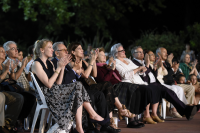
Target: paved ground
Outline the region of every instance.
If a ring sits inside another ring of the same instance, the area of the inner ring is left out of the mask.
[[[126,128],[126,125],[124,120],[120,121],[119,124],[119,128],[122,130],[121,133],[200,133],[200,113],[197,113],[191,121],[187,121],[186,118],[176,119],[166,119],[165,123],[159,123],[155,125],[150,124],[146,124],[145,127],[138,129]],[[26,131],[22,133],[30,133],[30,131]],[[37,130],[36,128],[35,133],[38,133],[38,129]]]

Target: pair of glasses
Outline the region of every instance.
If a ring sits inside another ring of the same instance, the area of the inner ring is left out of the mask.
[[[12,47],[14,48],[11,48],[8,50],[17,51],[20,49],[18,48]]]
[[[144,52],[139,51],[138,52],[134,52],[137,53],[142,54]]]
[[[59,50],[56,51],[62,51],[67,52],[67,49],[63,49]]]
[[[119,52],[124,52],[126,50],[122,49],[124,50],[118,51]]]

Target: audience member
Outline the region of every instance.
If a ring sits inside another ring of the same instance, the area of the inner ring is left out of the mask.
[[[199,103],[200,99],[200,82],[197,81],[197,79],[196,75],[192,74],[190,75],[189,76],[189,80],[188,80],[190,84],[192,84],[195,88],[195,101],[197,101],[193,104],[197,105]]]
[[[42,40],[37,41],[34,51],[35,57],[36,58],[33,64],[32,65],[32,72],[34,73],[35,77],[43,92],[48,106],[54,118],[59,125],[59,127],[63,129],[67,132],[69,132],[69,131],[68,127],[71,122],[71,121],[76,120],[76,129],[79,133],[83,133],[84,132],[82,128],[82,113],[83,107],[86,109],[90,116],[90,121],[92,121],[92,123],[98,123],[102,125],[107,124],[108,120],[109,119],[104,119],[96,113],[93,109],[90,104],[90,98],[82,84],[80,82],[70,83],[72,84],[63,85],[61,84],[63,79],[64,71],[66,65],[68,64],[69,60],[67,57],[65,57],[59,60],[57,65],[57,69],[54,69],[54,67],[53,63],[48,60],[49,57],[52,57],[53,53],[52,43],[50,40],[46,39],[42,39]]]
[[[160,55],[161,59],[162,57],[163,66],[167,69],[168,73],[168,75],[164,76],[164,83],[168,85],[173,85],[175,84],[174,75],[174,71],[172,69],[172,65],[171,66],[169,62],[171,62],[171,65],[172,63],[172,58],[168,59],[168,57],[167,50],[164,48],[161,47],[157,49],[156,52],[157,55]],[[195,89],[194,88],[192,85],[180,84],[176,84],[181,87],[182,87],[184,91],[186,94],[185,96],[187,100],[188,104],[193,104],[194,102]],[[169,61],[166,61],[167,60]]]
[[[1,91],[0,93],[0,131],[2,131],[2,126],[5,126],[5,116],[4,112],[5,108],[4,110],[5,106],[5,96]]]
[[[34,45],[30,45],[32,46],[29,46],[28,50],[28,54],[30,58],[29,61],[26,66],[26,70],[29,71],[30,71],[31,66],[34,60],[33,59],[33,55]]]
[[[109,114],[108,109],[106,102],[105,96],[104,95],[101,91],[87,90],[88,93],[90,97],[92,103],[91,104],[94,109],[94,104],[96,108],[99,115],[104,118],[109,118]],[[80,65],[76,63],[75,64],[75,65],[73,68],[72,68],[67,64],[65,67],[64,75],[63,79],[62,84],[69,84],[77,81],[75,80],[78,79],[81,77],[81,67],[77,66],[76,65]],[[55,67],[55,69],[57,68],[57,64],[60,59],[66,57],[71,57],[70,53],[69,55],[67,49],[63,42],[55,42],[53,45],[54,53],[55,57],[52,61]],[[104,127],[103,125],[103,128],[107,131],[111,133],[115,133],[116,131],[110,127]],[[89,122],[88,126],[89,124],[88,130],[98,130],[91,127],[93,127],[92,123]]]
[[[144,62],[149,62],[147,61],[148,59],[147,59],[149,56],[149,61],[150,61],[149,67],[150,69],[155,71],[156,73],[157,71],[157,77],[156,77],[157,79],[162,85],[175,92],[178,97],[183,103],[187,104],[187,101],[185,97],[185,94],[182,88],[176,85],[170,85],[164,84],[164,82],[163,77],[167,75],[168,73],[166,69],[163,65],[161,57],[159,56],[158,60],[155,63],[155,56],[153,52],[151,51],[147,51],[146,56],[145,54],[146,61]],[[173,117],[178,118],[182,118],[182,116],[180,116],[180,115],[176,110],[172,104],[172,107],[170,111]],[[143,51],[141,47],[135,47],[132,52],[134,56],[135,57],[136,57],[135,59],[136,61],[138,56],[136,52],[136,55],[135,52]],[[144,55],[143,53],[141,58],[145,56]],[[156,66],[152,65],[155,64],[156,64]],[[157,62],[159,63],[156,63]]]
[[[188,106],[181,102],[175,93],[167,88],[163,86],[159,83],[157,83],[153,74],[152,74],[150,78],[149,75],[144,77],[147,79],[141,78],[139,75],[139,73],[144,76],[145,71],[152,71],[146,67],[140,65],[142,64],[138,63],[136,63],[140,66],[135,65],[132,61],[126,58],[124,58],[125,56],[125,52],[122,45],[120,44],[115,44],[115,45],[111,47],[111,52],[115,59],[116,57],[116,68],[119,72],[119,73],[124,79],[124,81],[132,83],[145,85],[155,90],[154,93],[160,93],[161,91],[161,94],[158,94],[158,97],[153,97],[158,99],[161,100],[161,98],[165,98],[165,99],[173,104],[177,110],[180,115],[185,115],[188,120],[192,119],[192,116],[196,114],[197,110],[197,106]],[[148,61],[146,66],[148,66]]]
[[[196,57],[195,56],[195,52],[192,50],[190,50],[190,45],[188,44],[186,44],[186,50],[183,51],[181,57],[185,55],[185,54],[189,54],[190,58],[190,61],[193,62],[195,61]]]
[[[197,60],[194,60],[193,64],[192,62],[191,64],[190,55],[189,54],[185,54],[181,56],[180,62],[181,62],[179,66],[179,69],[180,67],[182,71],[186,78],[187,80],[190,74],[195,74],[197,77],[198,73],[198,72],[196,68],[197,62],[198,64]]]

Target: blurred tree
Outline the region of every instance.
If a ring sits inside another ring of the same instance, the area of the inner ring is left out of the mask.
[[[166,6],[162,4],[166,0],[150,0],[152,1],[146,0],[20,0],[16,1],[8,0],[2,0],[0,3],[2,7],[3,12],[7,12],[18,11],[15,7],[17,6],[12,3],[18,4],[18,8],[23,10],[24,20],[28,20],[35,21],[39,22],[40,27],[44,27],[46,29],[41,28],[39,32],[41,36],[42,35],[58,35],[61,31],[63,25],[67,25],[74,28],[74,33],[80,36],[84,36],[85,34],[82,29],[85,27],[89,27],[95,31],[99,30],[103,32],[104,36],[109,36],[109,32],[106,27],[107,27],[107,20],[111,19],[112,20],[118,20],[123,17],[125,12],[134,12],[133,5],[138,6],[144,11],[148,9],[152,10],[155,14],[161,13],[160,9]],[[23,12],[18,12],[21,13]]]

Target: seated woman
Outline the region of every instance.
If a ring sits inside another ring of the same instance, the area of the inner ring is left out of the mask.
[[[91,123],[98,123],[102,125],[106,124],[110,121],[108,119],[104,119],[96,113],[93,109],[90,104],[90,99],[85,89],[81,83],[77,82],[65,85],[61,85],[62,79],[63,81],[63,76],[65,67],[68,62],[65,58],[61,58],[58,62],[57,68],[55,71],[53,63],[48,60],[49,57],[52,57],[53,53],[52,43],[50,40],[46,39],[42,39],[36,43],[34,51],[35,57],[36,58],[33,64],[32,65],[32,72],[34,73],[35,77],[43,92],[48,106],[52,114],[56,121],[59,125],[62,130],[63,128],[66,132],[70,132],[69,131],[68,127],[71,122],[71,121],[76,120],[76,129],[79,133],[83,133],[84,132],[82,128],[82,113],[83,107],[86,109],[89,114],[90,118]]]
[[[194,86],[195,88],[195,103],[193,104],[197,105],[199,103],[200,99],[200,82],[197,81],[197,76],[194,74],[193,74],[189,75],[189,77],[188,82]]]
[[[189,77],[189,75],[193,74],[197,76],[198,74],[198,72],[196,68],[197,62],[197,60],[194,61],[192,65],[190,62],[190,55],[186,53],[187,54],[182,55],[180,61],[181,62],[179,66],[179,69],[180,67],[182,71],[186,78],[187,81]]]
[[[155,54],[151,51],[147,51],[146,53],[148,54],[150,62],[150,65],[151,69],[157,70],[157,80],[163,85],[169,89],[174,91],[178,97],[183,103],[188,104],[187,100],[186,100],[184,91],[183,90],[180,86],[174,85],[170,85],[164,84],[164,79],[163,81],[164,76],[168,74],[168,72],[164,66],[163,65],[161,58],[159,56],[159,58],[155,63]],[[172,104],[172,109],[170,111],[173,117],[178,118],[182,118],[182,117],[176,110]]]
[[[70,62],[71,66],[73,67],[76,62],[82,63],[81,64],[82,69],[83,67],[81,78],[77,80],[81,81],[88,91],[89,90],[98,90],[103,92],[106,98],[109,111],[110,112],[112,112],[114,109],[114,104],[119,110],[120,117],[121,116],[125,116],[130,118],[134,117],[134,114],[130,113],[129,110],[126,109],[124,105],[123,107],[122,105],[119,101],[119,100],[114,91],[111,83],[109,82],[103,82],[95,84],[89,85],[88,84],[85,79],[88,79],[89,75],[96,77],[97,75],[96,59],[98,54],[98,49],[91,54],[91,57],[88,63],[81,59],[84,57],[83,50],[80,43],[76,42],[72,43],[68,46],[68,53],[72,55],[72,62]],[[109,116],[112,117],[112,115]]]
[[[114,88],[115,90],[118,95],[119,99],[123,104],[127,105],[127,107],[132,113],[139,114],[145,111],[144,114],[144,122],[151,124],[155,124],[158,122],[164,122],[164,121],[159,119],[156,112],[157,112],[157,108],[159,100],[159,98],[152,98],[155,97],[160,97],[156,95],[158,93],[153,93],[151,89],[142,85],[134,84],[126,82],[123,82],[123,77],[122,79],[119,73],[115,68],[116,65],[114,60],[111,68],[110,68],[105,64],[106,60],[104,50],[100,49],[99,56],[98,54],[97,61],[97,70],[98,74],[97,75],[96,80],[100,82],[101,81],[110,81],[114,86]],[[149,103],[152,103],[152,115],[153,121],[151,118],[149,112]]]
[[[5,95],[4,94],[0,92],[0,132],[3,132],[2,129],[3,126],[5,126],[5,116],[4,112],[5,104]]]

